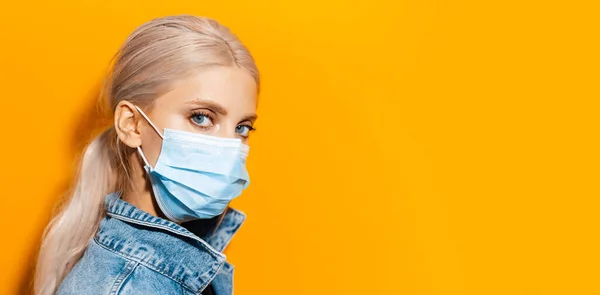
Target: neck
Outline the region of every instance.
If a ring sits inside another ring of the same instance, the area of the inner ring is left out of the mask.
[[[139,159],[136,153],[133,153],[130,158],[130,162],[133,168],[131,174],[130,184],[127,189],[122,195],[122,199],[139,209],[157,217],[165,218],[164,214],[161,211],[153,195],[149,178],[143,166],[144,165]]]

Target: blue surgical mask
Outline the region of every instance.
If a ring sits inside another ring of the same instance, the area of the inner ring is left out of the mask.
[[[140,146],[137,149],[145,164],[144,167],[150,178],[151,185],[158,205],[167,218],[175,222],[182,222],[191,220],[212,218],[222,213],[228,205],[230,201],[240,195],[249,184],[249,176],[246,169],[246,158],[250,148],[239,139],[231,139],[169,129],[164,129],[163,135],[140,108],[136,107],[143,116],[162,139],[162,147],[155,167],[150,166]]]

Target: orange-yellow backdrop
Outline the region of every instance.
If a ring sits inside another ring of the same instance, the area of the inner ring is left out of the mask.
[[[600,294],[598,226],[599,169],[598,120],[598,9],[592,2],[524,1],[363,0],[359,1],[178,1],[6,1],[0,11],[0,113],[1,245],[0,294],[25,294],[36,244],[58,195],[70,180],[76,156],[85,140],[96,93],[110,57],[131,30],[153,17],[183,13],[212,16],[232,28],[251,49],[265,77],[249,166],[254,184],[232,205],[248,213],[249,219],[226,253],[236,268],[236,294]]]

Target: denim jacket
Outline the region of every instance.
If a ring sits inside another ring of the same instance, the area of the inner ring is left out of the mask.
[[[149,214],[120,199],[118,194],[114,193],[107,196],[105,201],[107,212],[106,216],[101,222],[97,233],[88,246],[83,256],[64,280],[56,294],[61,295],[81,294],[92,295],[150,295],[154,294],[169,295],[184,295],[201,294],[210,283],[215,295],[233,295],[233,266],[227,262],[225,256],[222,252],[245,219],[245,215],[229,207],[219,224],[220,216],[210,219],[188,222],[180,225]]]

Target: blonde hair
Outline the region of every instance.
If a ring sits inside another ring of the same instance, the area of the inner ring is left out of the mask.
[[[100,97],[105,100],[112,114],[117,104],[122,100],[127,100],[146,110],[151,108],[154,100],[168,89],[170,83],[186,77],[195,71],[217,66],[235,66],[243,69],[252,75],[259,85],[259,74],[253,58],[247,49],[229,29],[211,19],[186,15],[180,15],[154,19],[138,27],[126,40],[112,60],[112,65],[105,81]],[[38,258],[34,281],[34,295],[49,295],[55,293],[63,280],[79,260],[96,232],[100,221],[105,216],[104,197],[111,192],[123,192],[129,188],[131,170],[129,159],[134,150],[126,146],[118,140],[114,127],[110,126],[98,136],[86,147],[81,160],[77,177],[72,189],[72,195],[66,200],[45,230]]]

